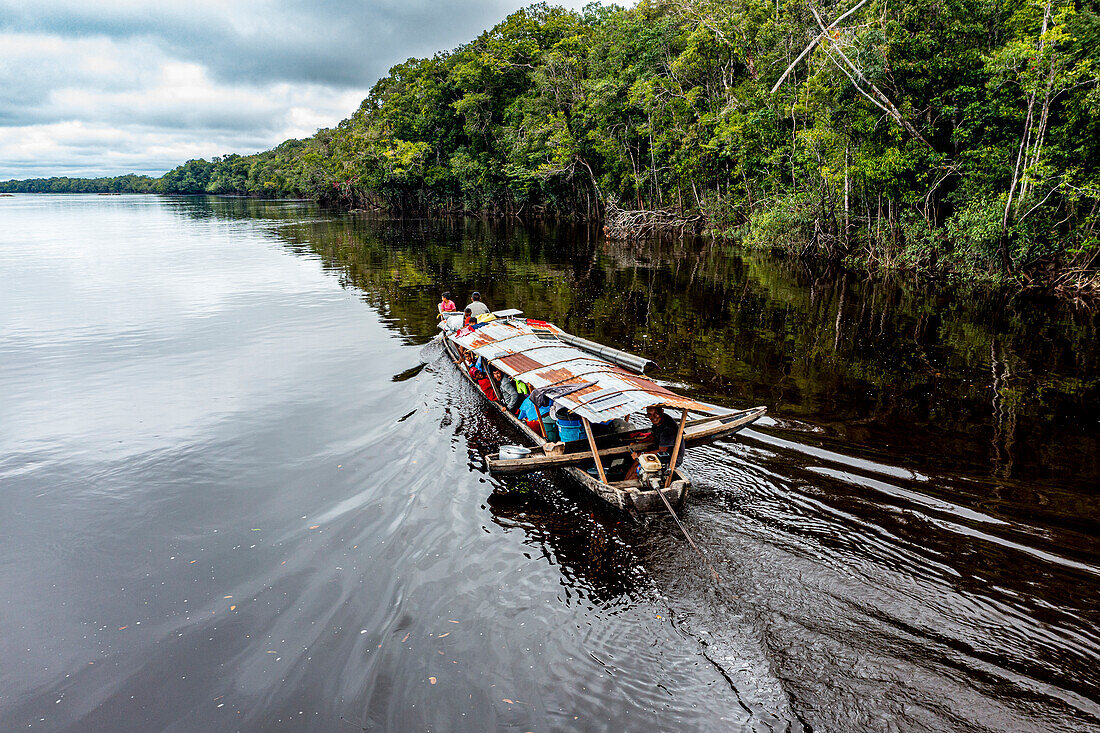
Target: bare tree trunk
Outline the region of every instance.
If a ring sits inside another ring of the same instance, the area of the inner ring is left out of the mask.
[[[836,54],[844,63],[839,63],[833,58],[835,64],[849,78],[856,90],[890,116],[897,124],[922,143],[935,152],[933,146],[905,119],[897,108],[883,92],[873,83],[867,79],[860,68],[846,56],[811,3],[809,7],[818,23],[822,33],[821,37],[827,42],[829,51]],[[864,89],[861,83],[869,88],[870,92]]]
[[[1021,186],[1021,198],[1025,197],[1033,185],[1033,180],[1029,173],[1039,163],[1048,123],[1055,73],[1055,63],[1052,57],[1044,92],[1038,128],[1034,136],[1034,147],[1024,171],[1024,180]],[[1044,34],[1046,25],[1046,18],[1044,18]]]
[[[1033,136],[1037,137],[1038,130],[1033,130],[1034,110],[1038,91],[1033,89],[1029,95],[1027,111],[1012,180],[1009,190],[1002,225],[1006,231],[1012,217],[1013,205],[1026,195],[1029,181],[1028,171],[1038,160],[1032,158],[1031,147]],[[1045,48],[1045,35],[1047,31],[1050,17],[1051,4],[1049,0],[1045,6],[1038,53],[1041,58]],[[1042,116],[1044,120],[1049,110],[1051,86],[1053,82],[1053,65],[1052,63],[1044,100]],[[1036,141],[1036,156],[1041,149],[1041,141]],[[1003,259],[1007,257],[1007,250],[1001,254]],[[1002,247],[1006,245],[1002,236]]]
[[[849,168],[849,144],[846,142],[845,153],[844,184],[843,211],[844,211],[844,243],[847,248],[848,243],[849,223],[849,197],[850,191]]]
[[[792,132],[792,145],[790,157],[792,182],[792,189],[797,188],[796,179],[795,157],[797,142],[797,120],[795,112],[796,103],[792,101],[791,108]]]
[[[875,225],[875,234],[876,244],[881,247],[881,231],[882,209],[882,196],[880,191],[877,198],[877,204],[878,202]]]
[[[653,143],[652,126],[652,115],[648,114],[649,128],[649,148],[651,160],[651,173],[654,190],[656,194],[656,199],[659,206],[662,202],[657,174],[655,159],[655,152]],[[654,197],[651,193],[651,206],[653,205]]]

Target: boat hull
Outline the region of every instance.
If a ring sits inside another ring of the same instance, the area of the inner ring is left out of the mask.
[[[604,484],[584,470],[573,465],[557,469],[595,497],[619,510],[632,514],[648,514],[668,511],[657,490],[645,490],[632,486],[618,486],[614,483]],[[538,447],[543,447],[546,443],[544,438],[498,403],[488,399],[465,369],[459,367],[460,362],[455,345],[445,333],[440,335],[448,356],[468,382],[472,384],[479,395],[517,430]],[[677,468],[675,478],[668,487],[660,490],[668,504],[677,509],[682,506],[691,487],[691,481]]]

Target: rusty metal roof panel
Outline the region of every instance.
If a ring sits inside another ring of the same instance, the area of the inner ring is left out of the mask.
[[[587,387],[555,400],[561,405],[593,422],[602,422],[641,411],[652,405],[662,405],[704,413],[713,413],[711,406],[676,394],[646,378],[558,340],[555,334],[561,331],[555,325],[538,322],[532,325],[523,319],[499,319],[470,332],[461,332],[450,336],[457,343],[492,362],[505,373],[537,388],[559,385],[589,383]]]

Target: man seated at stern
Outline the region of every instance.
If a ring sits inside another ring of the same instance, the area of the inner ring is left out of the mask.
[[[676,421],[656,405],[646,407],[646,414],[652,425],[650,433],[650,439],[646,442],[653,447],[648,450],[656,453],[661,459],[663,464],[668,465],[671,460],[671,456],[679,431],[679,427]],[[632,452],[633,464],[625,475],[630,478],[637,476],[639,452]],[[685,452],[682,445],[676,461],[677,468],[682,465]]]

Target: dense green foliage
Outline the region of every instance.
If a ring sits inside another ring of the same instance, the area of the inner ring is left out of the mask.
[[[146,193],[162,191],[157,180],[147,176],[128,174],[121,176],[90,179],[65,177],[58,177],[5,181],[0,183],[0,192],[17,193]]]
[[[810,256],[861,261],[874,266],[1019,273],[1054,264],[1064,272],[1089,273],[1100,246],[1100,88],[1100,16],[1091,0],[927,0],[846,2],[819,12],[803,2],[751,0],[645,0],[632,9],[589,6],[583,14],[539,4],[517,12],[467,45],[429,59],[412,59],[391,69],[352,116],[336,127],[256,155],[192,161],[168,173],[158,184],[164,192],[308,196],[330,203],[395,211],[464,212],[597,218],[609,206],[704,214],[713,231],[755,246],[777,246]],[[828,23],[852,9],[835,27]]]

